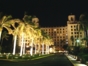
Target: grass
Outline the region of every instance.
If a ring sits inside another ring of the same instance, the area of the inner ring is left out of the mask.
[[[51,54],[47,55],[43,55],[32,59],[30,60],[34,60],[44,58],[52,55],[54,54]]]
[[[1,60],[3,60],[15,62],[23,61],[36,60],[40,59],[50,56],[54,55],[53,54],[49,54],[47,55],[43,55],[37,56],[39,55],[35,56],[37,55],[28,57],[25,56],[24,58],[17,58],[13,59],[15,58],[11,59],[0,59]]]

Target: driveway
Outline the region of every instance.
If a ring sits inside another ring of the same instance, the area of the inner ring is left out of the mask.
[[[57,54],[59,53],[55,54],[51,56],[44,58],[30,61],[27,61],[15,62],[10,61],[0,60],[0,65],[3,66],[73,66],[70,61],[69,61],[65,55],[61,54]]]

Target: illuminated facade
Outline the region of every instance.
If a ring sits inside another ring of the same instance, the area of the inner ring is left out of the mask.
[[[61,27],[42,27],[41,29],[43,30],[49,35],[53,38],[55,46],[58,46],[63,47],[63,45],[68,44],[70,46],[75,46],[80,44],[81,43],[82,43],[81,39],[84,38],[84,31],[79,31],[79,26],[78,21],[75,20],[75,15],[69,15],[68,17],[67,26]],[[77,42],[78,39],[80,42]]]

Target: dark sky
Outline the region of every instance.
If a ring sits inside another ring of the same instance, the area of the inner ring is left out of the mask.
[[[18,18],[22,18],[25,11],[26,11],[30,14],[28,15],[35,15],[39,18],[40,22],[40,26],[45,27],[61,26],[65,26],[66,24],[68,15],[71,14],[71,13],[76,15],[78,21],[78,17],[81,16],[79,15],[85,12],[88,12],[88,2],[84,0],[0,0],[0,11],[4,12],[5,13],[10,14],[14,17]]]

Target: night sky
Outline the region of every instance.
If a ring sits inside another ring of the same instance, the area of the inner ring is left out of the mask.
[[[84,0],[0,0],[0,11],[6,13],[6,14],[10,14],[15,18],[22,18],[24,14],[25,11],[29,13],[27,14],[34,16],[34,15],[38,17],[40,21],[40,23],[39,21],[41,27],[48,27],[61,26],[65,26],[66,24],[68,15],[72,14],[71,13],[75,15],[76,15],[77,21],[80,15],[81,14],[87,12],[88,12],[88,2]]]

